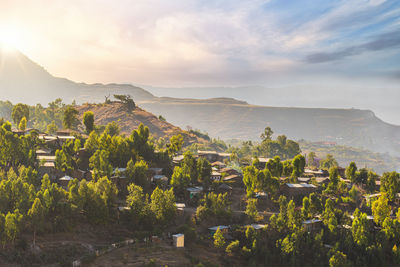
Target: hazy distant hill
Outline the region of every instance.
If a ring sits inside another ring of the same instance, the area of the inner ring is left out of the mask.
[[[74,99],[81,103],[86,102],[103,102],[106,95],[113,94],[130,94],[140,106],[157,115],[162,115],[172,124],[182,127],[190,126],[208,132],[212,137],[251,139],[257,139],[264,127],[270,125],[276,134],[284,134],[293,139],[304,139],[312,141],[331,141],[355,147],[361,147],[380,152],[389,152],[400,156],[400,127],[386,123],[376,117],[372,111],[355,109],[288,108],[282,107],[270,107],[250,105],[243,101],[227,98],[203,99],[204,100],[171,98],[166,97],[158,98],[142,88],[125,84],[89,84],[75,83],[66,79],[54,77],[41,67],[20,53],[0,55],[1,68],[0,73],[0,91],[2,99],[32,104],[39,103],[45,104],[60,96],[65,102],[69,103]]]
[[[0,92],[2,100],[9,100],[13,102],[21,102],[31,104],[40,103],[45,104],[61,96],[69,104],[74,99],[79,102],[97,102],[104,101],[104,97],[113,94],[130,94],[134,96],[136,100],[143,100],[150,99],[154,97],[151,93],[141,88],[126,84],[92,84],[76,83],[67,79],[54,77],[50,74],[42,67],[32,61],[27,57],[19,52],[9,53],[2,53],[0,48]]]

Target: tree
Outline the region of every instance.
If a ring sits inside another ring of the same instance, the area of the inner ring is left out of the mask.
[[[332,167],[337,167],[338,165],[337,161],[335,160],[331,154],[327,154],[325,159],[321,160],[320,163],[320,168],[327,170],[328,170]]]
[[[50,134],[55,134],[57,132],[58,128],[54,120],[49,124],[47,126],[47,133]]]
[[[347,168],[346,168],[345,172],[346,178],[350,180],[353,183],[357,182],[356,181],[356,177],[357,167],[355,163],[356,162],[351,162]]]
[[[17,209],[14,213],[8,212],[5,218],[4,230],[7,240],[11,241],[13,244],[21,229],[20,223],[23,217],[19,212]]]
[[[28,216],[33,227],[33,246],[35,246],[36,236],[36,232],[39,227],[41,227],[44,221],[45,214],[46,210],[41,201],[39,198],[36,198],[31,208],[28,212]]]
[[[171,179],[170,183],[173,188],[175,189],[177,194],[183,194],[184,192],[188,186],[191,180],[189,175],[188,173],[184,171],[184,169],[178,166],[177,165],[174,169]]]
[[[391,207],[388,203],[388,199],[385,193],[382,193],[379,198],[375,201],[373,202],[372,207],[372,213],[374,217],[375,224],[382,225],[383,221],[390,216],[391,208]]]
[[[280,177],[282,174],[283,169],[283,165],[280,160],[280,158],[279,156],[275,156],[274,158],[269,160],[266,165],[266,167],[271,173],[273,177]]]
[[[86,129],[86,133],[89,134],[94,130],[94,113],[92,111],[88,111],[84,113],[83,118],[83,124],[85,125]]]
[[[309,152],[307,156],[307,160],[308,166],[315,166],[315,160],[316,156],[315,152],[311,152],[313,151]]]
[[[387,198],[391,201],[393,201],[395,197],[396,193],[398,193],[400,188],[400,174],[396,172],[387,172],[382,175],[380,191],[383,192],[387,193]]]
[[[25,130],[27,126],[27,122],[26,117],[24,117],[20,120],[19,127],[18,125],[19,130],[24,131],[25,131]]]
[[[153,213],[160,224],[161,225],[162,225],[172,220],[176,213],[175,197],[172,188],[169,190],[164,191],[161,189],[157,187],[153,192],[151,195],[151,199],[150,208]]]
[[[143,190],[141,187],[132,183],[127,187],[128,193],[126,200],[126,203],[129,208],[130,206],[130,211],[134,225],[139,225],[140,221],[147,215],[148,211],[148,200],[146,196],[144,195]]]
[[[134,101],[133,100],[130,95],[119,95],[115,94],[114,97],[115,98],[121,101],[128,109],[128,110],[132,110],[135,109],[136,106]]]
[[[214,241],[214,245],[216,248],[220,248],[220,249],[224,247],[226,242],[225,243],[225,239],[222,233],[222,232],[219,227],[218,227],[216,232],[214,233],[213,237]]]
[[[190,151],[186,151],[184,154],[183,165],[183,169],[185,173],[189,175],[192,183],[194,184],[198,182],[198,177],[197,162],[193,155]]]
[[[303,155],[299,154],[294,158],[292,163],[293,167],[292,177],[298,178],[299,177],[304,173],[305,161],[305,159]]]
[[[325,209],[323,213],[323,223],[329,228],[330,232],[335,232],[338,224],[335,214],[334,202],[329,198],[328,198],[325,203]]]
[[[259,172],[259,171],[256,167],[252,166],[248,166],[244,168],[243,175],[243,182],[246,187],[247,197],[251,197],[254,193],[255,190],[257,186],[257,176]]]
[[[272,130],[269,126],[265,128],[263,133],[262,133],[260,137],[262,140],[263,141],[271,140],[272,138],[273,132]]]
[[[253,221],[257,221],[259,220],[259,216],[257,208],[257,199],[251,198],[247,200],[247,204],[245,214]]]
[[[229,255],[234,255],[238,252],[240,247],[240,243],[239,240],[234,240],[236,241],[232,241],[226,248],[226,253],[231,254]]]
[[[302,218],[305,220],[309,218],[310,216],[310,201],[308,197],[304,197],[302,202],[303,202],[302,208],[301,210]]]
[[[331,258],[329,260],[329,266],[332,267],[344,267],[348,266],[347,256],[343,253],[339,251],[335,251],[335,252]]]
[[[72,129],[75,128],[78,123],[77,115],[79,114],[78,110],[71,106],[67,106],[67,107],[64,112],[63,120],[63,124],[64,128],[68,129]]]
[[[94,179],[97,179],[104,176],[110,177],[112,172],[112,167],[109,161],[109,152],[104,150],[97,150],[90,159],[89,158],[90,163],[89,165],[92,170],[93,168],[93,175]]]
[[[133,164],[133,160],[130,160],[127,165],[126,172],[127,177],[130,183],[133,183],[140,186],[144,189],[145,192],[149,192],[148,191],[150,187],[150,182],[148,178],[148,166],[146,162],[142,160],[138,162],[134,163]]]
[[[352,232],[353,238],[356,244],[360,246],[367,246],[369,243],[369,234],[370,232],[368,219],[366,214],[361,212],[357,209],[356,209],[353,215],[354,216],[351,231],[352,229]]]
[[[118,124],[114,121],[113,121],[109,123],[108,123],[104,131],[104,133],[112,137],[113,136],[119,135],[120,131]]]
[[[29,120],[29,116],[30,114],[28,105],[27,105],[19,103],[13,107],[11,116],[15,124],[15,125],[19,125],[23,117],[25,117],[27,121]]]
[[[181,150],[184,142],[183,137],[181,134],[177,134],[179,135],[175,135],[170,138],[170,142],[167,146],[167,150],[169,155],[174,155],[179,151]]]
[[[212,181],[211,182],[212,167],[208,160],[204,158],[199,158],[197,162],[197,166],[198,176],[199,181],[202,182],[204,190],[208,190],[209,187]]]

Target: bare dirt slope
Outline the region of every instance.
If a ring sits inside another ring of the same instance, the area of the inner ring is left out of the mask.
[[[184,137],[185,145],[195,142],[204,142],[204,140],[199,138],[193,134],[183,130],[179,127],[175,126],[168,122],[160,120],[158,117],[138,107],[137,107],[132,111],[128,110],[121,102],[113,102],[109,104],[85,104],[76,108],[79,111],[80,121],[82,121],[83,114],[87,111],[92,111],[95,116],[95,124],[104,125],[114,121],[118,123],[121,133],[128,135],[142,123],[149,128],[151,134],[157,138],[161,137],[168,138],[172,137],[174,135],[180,134]]]

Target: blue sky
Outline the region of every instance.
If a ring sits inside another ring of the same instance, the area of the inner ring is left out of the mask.
[[[345,84],[349,86],[360,86],[397,87],[400,77],[400,1],[370,0],[321,1],[275,0],[268,1],[254,0],[243,1],[235,0],[206,1],[202,0],[102,0],[86,1],[40,0],[36,1],[2,0],[0,4],[0,29],[10,27],[15,30],[20,41],[18,48],[55,75],[85,82],[127,82],[160,86],[235,86],[246,85],[283,86],[301,84]]]

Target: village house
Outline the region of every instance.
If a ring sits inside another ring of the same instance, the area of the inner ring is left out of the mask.
[[[265,169],[266,165],[268,162],[268,161],[272,159],[273,158],[269,158],[259,157],[258,159],[260,166],[260,168]]]
[[[317,187],[315,185],[303,183],[295,184],[289,183],[285,183],[287,184],[283,184],[280,188],[281,193],[289,197],[294,197],[308,195],[311,193],[316,191]]]
[[[198,150],[198,156],[201,157],[206,158],[209,162],[213,163],[214,162],[220,161],[221,162],[225,160],[230,158],[230,154],[228,153],[219,153],[215,151],[204,151]]]
[[[191,199],[195,197],[198,197],[203,191],[203,187],[201,186],[197,186],[195,187],[190,187],[186,189],[189,195],[190,200]]]
[[[248,225],[245,225],[246,228],[251,227],[255,229],[257,231],[259,231],[265,228],[267,226],[264,224],[252,224]]]
[[[177,155],[179,156],[174,156],[173,159],[173,164],[174,166],[178,166],[183,162],[184,156],[182,155]]]
[[[211,165],[214,169],[214,167],[218,170],[226,167],[226,164],[223,163],[219,161],[218,161],[211,163]]]
[[[223,234],[227,234],[229,230],[229,226],[223,225],[217,225],[219,226],[215,226],[208,228],[208,229],[211,235],[214,235],[217,230],[219,229]]]
[[[69,176],[65,175],[67,176],[62,177],[58,179],[59,185],[64,188],[67,188],[70,181],[74,179],[73,178]]]
[[[229,181],[242,182],[242,176],[240,175],[233,174],[235,175],[230,175],[223,178],[223,181]]]
[[[216,171],[212,171],[211,176],[211,180],[218,181],[220,181],[222,177],[222,174],[221,173]]]
[[[302,225],[305,230],[309,232],[314,232],[319,231],[322,227],[322,221],[318,219],[312,219],[310,220],[306,220],[302,222]]]

